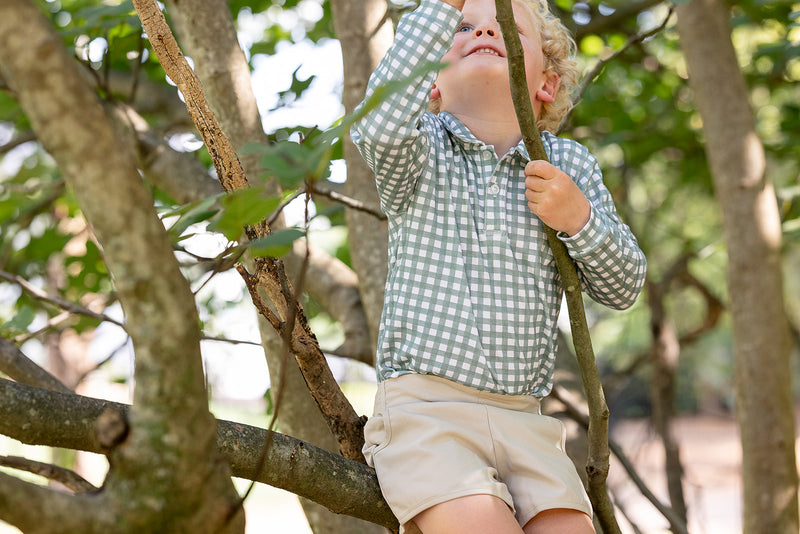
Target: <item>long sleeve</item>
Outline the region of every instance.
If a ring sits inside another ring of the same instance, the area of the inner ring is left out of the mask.
[[[365,160],[375,173],[382,209],[388,213],[398,213],[406,207],[420,174],[425,167],[429,152],[429,141],[424,131],[422,120],[430,99],[430,92],[436,76],[435,70],[414,76],[427,65],[438,63],[452,44],[452,38],[455,28],[461,19],[461,13],[439,0],[423,0],[418,9],[402,18],[398,27],[393,45],[370,78],[363,106],[378,92],[387,91],[386,97],[351,128],[351,137]]]

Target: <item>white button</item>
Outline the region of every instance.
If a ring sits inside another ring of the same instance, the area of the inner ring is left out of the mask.
[[[488,184],[487,190],[489,194],[494,195],[498,194],[500,190],[499,186],[494,182],[492,182]]]

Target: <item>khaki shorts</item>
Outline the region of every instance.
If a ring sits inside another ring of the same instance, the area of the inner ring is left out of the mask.
[[[497,496],[506,502],[522,527],[540,511],[556,508],[576,509],[592,516],[591,505],[574,465],[564,451],[565,434],[563,424],[558,420],[541,414],[539,400],[530,396],[513,396],[479,391],[436,376],[408,374],[379,383],[373,414],[366,424],[364,454],[369,465],[375,468],[384,497],[401,524],[401,533],[418,531],[411,521],[417,514],[439,503],[467,495],[486,494]]]

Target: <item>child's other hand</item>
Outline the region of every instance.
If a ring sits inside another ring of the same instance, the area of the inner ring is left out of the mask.
[[[529,161],[525,168],[526,182],[526,196],[529,209],[547,225],[557,231],[572,236],[581,230],[589,220],[591,212],[590,204],[581,190],[567,174],[548,162],[541,160]]]

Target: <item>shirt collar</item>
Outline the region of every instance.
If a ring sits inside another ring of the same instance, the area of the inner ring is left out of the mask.
[[[457,118],[448,112],[443,111],[437,115],[445,128],[449,132],[464,145],[485,146],[483,142],[476,138],[472,132]],[[526,161],[528,160],[528,153],[523,141],[521,139],[517,146],[512,150],[512,154],[517,154]]]

